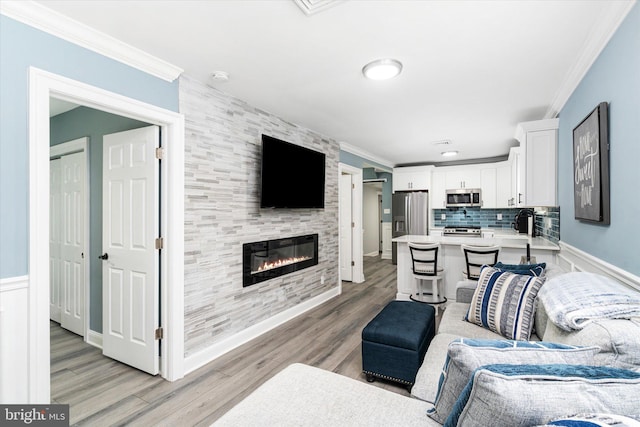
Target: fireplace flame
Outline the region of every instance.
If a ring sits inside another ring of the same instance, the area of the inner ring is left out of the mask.
[[[261,264],[258,268],[253,274],[265,271],[292,264],[304,261],[311,259],[311,257],[307,256],[305,257],[293,257],[281,259],[274,261],[270,262],[266,261]]]

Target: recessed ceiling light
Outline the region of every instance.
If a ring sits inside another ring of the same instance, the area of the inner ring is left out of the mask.
[[[374,80],[384,80],[393,78],[400,74],[402,67],[402,63],[394,59],[386,58],[384,59],[379,59],[371,62],[365,65],[362,70],[365,77]]]
[[[449,157],[456,156],[458,153],[458,151],[446,151],[441,153],[441,155],[444,157]]]

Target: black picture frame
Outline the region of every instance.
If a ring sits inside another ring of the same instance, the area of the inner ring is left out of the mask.
[[[610,197],[609,154],[608,108],[607,102],[602,102],[583,119],[573,130],[573,161],[574,203],[575,219],[582,221],[610,225]]]

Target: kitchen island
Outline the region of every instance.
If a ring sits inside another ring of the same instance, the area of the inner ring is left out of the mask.
[[[431,235],[404,235],[391,240],[397,244],[397,299],[408,300],[411,294],[415,292],[416,283],[411,270],[411,256],[408,246],[408,242],[419,243],[441,243],[441,252],[438,256],[438,264],[444,268],[443,284],[444,294],[448,300],[455,301],[456,293],[456,284],[463,279],[463,272],[466,268],[465,258],[461,248],[462,244],[487,246],[500,245],[499,261],[510,264],[519,264],[522,256],[526,256],[526,247],[529,243],[531,258],[535,257],[536,262],[556,263],[556,256],[560,249],[558,245],[540,237],[512,236],[498,234],[494,237],[455,237]],[[425,282],[426,290],[430,289],[430,284]]]

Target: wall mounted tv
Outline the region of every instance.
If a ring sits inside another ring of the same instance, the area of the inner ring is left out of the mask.
[[[325,180],[325,154],[320,152],[280,140],[266,135],[262,135],[261,189],[260,208],[324,208]]]

